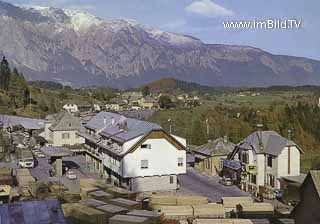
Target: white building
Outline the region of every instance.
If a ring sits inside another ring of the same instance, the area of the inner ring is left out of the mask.
[[[80,112],[79,111],[78,106],[75,104],[66,104],[63,106],[63,110],[64,109],[68,111],[73,114]]]
[[[186,140],[182,138],[169,134],[158,125],[149,122],[127,118],[117,114],[106,112],[101,112],[85,125],[85,132],[78,133],[85,138],[86,154],[86,161],[94,167],[95,171],[99,172],[109,178],[115,184],[126,188],[136,192],[176,190],[178,188],[177,175],[186,173]]]
[[[229,158],[235,162],[230,166],[227,161],[224,165],[229,171],[233,169],[236,171],[238,177],[243,190],[255,193],[262,192],[270,193],[272,195],[275,191],[280,189],[280,179],[283,177],[287,177],[300,176],[300,155],[303,153],[299,146],[292,141],[285,138],[273,131],[255,131],[237,145]],[[235,165],[238,161],[239,166]]]
[[[77,145],[82,144],[84,143],[84,139],[80,136],[77,134],[80,129],[81,125],[79,120],[70,113],[68,111],[64,111],[54,116],[52,115],[47,117],[46,124],[45,122],[45,127],[44,136],[50,145],[60,147],[60,146],[73,145]]]

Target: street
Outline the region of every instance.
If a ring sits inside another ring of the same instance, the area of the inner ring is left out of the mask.
[[[88,172],[85,165],[85,161],[83,156],[78,156],[74,157],[67,157],[62,160],[67,163],[68,161],[71,162],[75,163],[78,168],[71,168],[70,171],[74,171],[77,175],[77,179],[75,180],[70,180],[64,175],[60,178],[58,180],[59,181],[65,186],[72,192],[80,192],[80,188],[79,179],[88,177],[95,178],[95,175]],[[37,166],[35,168],[31,169],[30,170],[31,174],[40,181],[42,181],[57,180],[57,178],[53,177],[53,178],[49,176],[49,170],[53,167],[49,164],[48,163],[47,158],[37,158],[38,162]]]
[[[197,195],[206,196],[212,202],[216,202],[221,201],[221,197],[230,196],[228,197],[235,196],[248,196],[249,194],[240,190],[237,186],[225,186],[219,183],[219,177],[215,176],[209,176],[201,174],[193,169],[188,168],[187,173],[178,177],[180,185],[180,188],[177,193],[184,195]]]

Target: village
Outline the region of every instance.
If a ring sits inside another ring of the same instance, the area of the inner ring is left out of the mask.
[[[233,142],[226,136],[210,140],[205,144],[197,146],[187,144],[189,140],[176,135],[172,132],[173,127],[166,128],[146,120],[152,113],[165,107],[160,94],[155,95],[132,91],[119,94],[106,105],[95,105],[80,106],[71,102],[64,105],[58,114],[50,114],[44,119],[38,119],[0,114],[2,144],[0,154],[1,158],[0,167],[0,212],[12,223],[22,223],[23,219],[30,220],[41,217],[41,223],[108,223],[112,224],[127,223],[178,223],[182,224],[249,223],[255,224],[282,223],[314,223],[318,218],[320,171],[312,170],[307,174],[301,173],[300,158],[305,150],[295,143],[289,129],[286,137],[272,130],[264,130],[263,124],[257,124],[254,132],[239,142]],[[174,102],[185,107],[191,107],[202,104],[200,97],[184,94],[176,96],[168,96],[170,105]],[[28,217],[19,216],[23,210]]]

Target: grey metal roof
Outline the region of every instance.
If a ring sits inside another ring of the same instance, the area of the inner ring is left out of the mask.
[[[302,173],[298,176],[288,176],[280,177],[283,179],[291,182],[295,182],[301,184],[303,183],[307,175],[308,174],[304,174]]]
[[[309,174],[307,175],[310,175],[314,184],[315,187],[318,193],[319,197],[320,197],[320,170],[310,170]]]
[[[222,155],[227,155],[233,151],[235,147],[235,144],[224,138],[220,137],[201,146],[197,147],[194,151],[194,153],[199,153],[207,156]]]
[[[107,137],[119,142],[125,142],[136,137],[147,134],[152,130],[162,130],[162,127],[154,123],[149,122],[125,117],[121,115],[113,113],[107,112],[100,112],[91,120],[84,126],[96,130],[102,130],[100,134],[105,137]]]
[[[50,130],[55,131],[68,131],[79,130],[81,126],[80,121],[80,120],[75,117],[67,111],[64,111],[60,113],[55,117],[55,120],[51,126],[49,128]]]
[[[67,223],[65,219],[60,205],[58,200],[46,200],[42,201],[35,201],[21,202],[10,204],[4,204],[0,205],[0,223],[3,224],[19,223],[30,224],[49,224],[53,223],[58,224],[65,224]]]
[[[298,146],[298,145],[291,140],[287,140],[289,139],[283,137],[276,132],[274,131],[256,131],[251,134],[239,143],[238,145],[240,148],[249,149],[253,149],[258,153],[265,153],[277,156],[280,155],[284,147],[289,146],[296,146],[302,153],[302,151]]]
[[[71,151],[65,148],[59,147],[42,147],[40,150],[46,155],[52,157],[64,157],[69,156],[73,153]]]
[[[17,116],[13,116],[9,115],[0,114],[0,122],[6,129],[6,127],[15,126],[21,125],[23,128],[31,130],[39,130],[44,128],[44,126],[45,120],[29,118]]]

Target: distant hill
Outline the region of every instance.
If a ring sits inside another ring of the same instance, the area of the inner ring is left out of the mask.
[[[196,92],[199,94],[217,94],[220,92],[218,88],[202,85],[195,83],[183,81],[171,78],[165,78],[150,83],[143,86],[141,87],[148,86],[151,92],[154,93],[166,92],[167,93],[179,93],[179,92],[183,93],[187,93]]]

